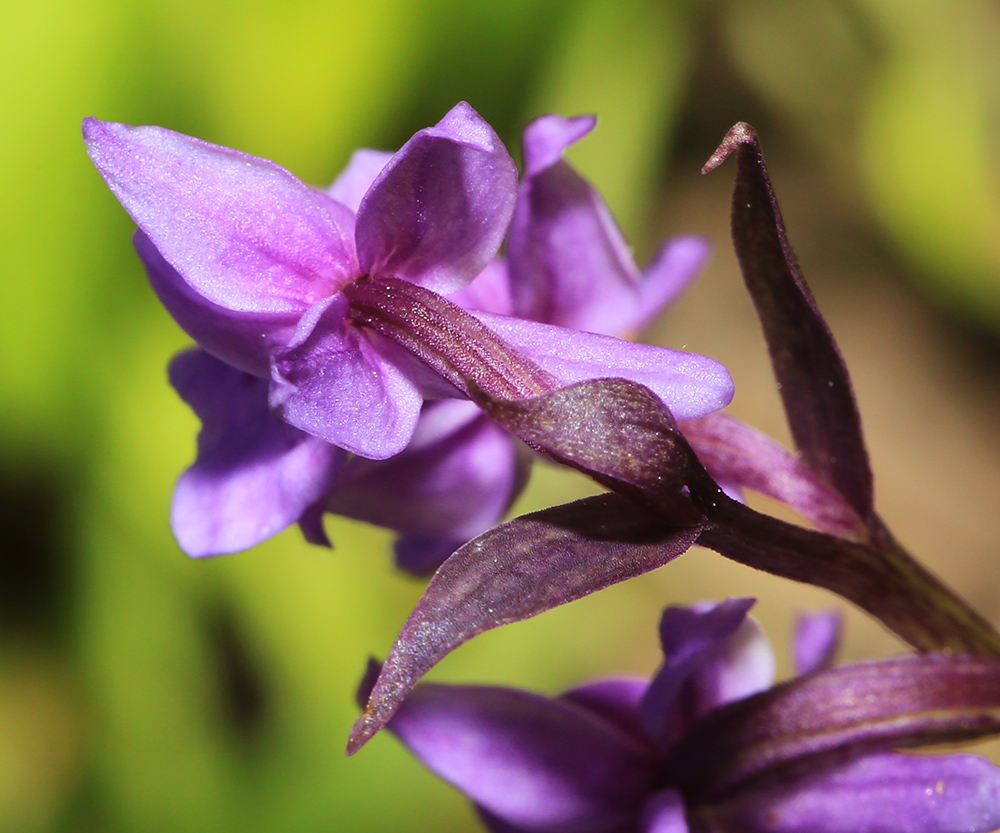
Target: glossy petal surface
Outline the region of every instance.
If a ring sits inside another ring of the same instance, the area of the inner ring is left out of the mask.
[[[840,641],[842,622],[842,617],[838,610],[828,610],[799,616],[796,622],[793,650],[794,665],[797,673],[803,675],[832,666]]]
[[[393,153],[368,149],[359,149],[353,153],[346,167],[327,190],[327,195],[349,208],[356,214],[365,195],[381,172],[393,157]]]
[[[628,342],[602,335],[570,330],[515,318],[474,312],[475,316],[495,333],[566,385],[590,379],[623,378],[642,384],[657,394],[676,419],[689,419],[711,413],[728,405],[733,396],[733,383],[728,371],[716,361],[699,355]]]
[[[84,135],[92,160],[115,195],[165,259],[200,295],[226,309],[255,312],[303,311],[312,304],[331,295],[359,274],[353,242],[353,215],[345,207],[303,184],[286,170],[269,161],[157,127],[137,127],[89,119],[84,124]]]
[[[400,368],[410,361],[400,348],[382,340],[377,343],[345,325],[344,307],[347,301],[341,296],[317,306],[304,318],[290,347],[275,357],[269,398],[271,408],[291,425],[356,454],[375,459],[382,459],[399,453],[411,439],[419,414],[422,400],[416,386]]]
[[[164,259],[149,239],[138,230],[132,240],[145,268],[151,285],[163,305],[183,330],[207,352],[235,368],[265,379],[270,377],[270,357],[274,351],[284,346],[294,335],[300,315],[296,312],[274,313],[238,312],[220,307],[194,291]]]
[[[699,668],[715,662],[721,649],[740,627],[753,603],[753,599],[731,599],[719,604],[698,608],[670,607],[663,611],[660,624],[660,637],[665,659],[663,665],[653,678],[640,706],[640,712],[646,733],[666,746],[676,740],[700,709],[694,704],[678,703],[678,699]]]
[[[511,158],[491,127],[467,104],[458,104],[434,127],[416,133],[381,172],[359,207],[357,225],[357,246],[362,269],[372,276],[402,278],[444,294],[457,290],[477,276],[496,253],[506,233],[516,194],[517,171]]]

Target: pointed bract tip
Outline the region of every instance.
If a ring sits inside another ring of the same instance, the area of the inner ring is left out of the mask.
[[[369,706],[362,714],[355,723],[350,732],[346,748],[346,755],[350,757],[356,754],[376,733],[380,727],[376,724]]]
[[[759,145],[759,141],[755,130],[748,124],[744,122],[737,122],[727,133],[722,142],[702,168],[701,173],[706,174],[714,170],[723,163],[734,150],[741,144]]]

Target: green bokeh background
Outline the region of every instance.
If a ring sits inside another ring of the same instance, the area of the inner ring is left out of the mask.
[[[0,0],[0,402],[0,831],[297,831],[466,830],[475,825],[463,800],[422,770],[390,738],[379,738],[353,760],[342,755],[356,683],[368,654],[384,654],[421,587],[392,571],[384,532],[333,519],[334,553],[307,547],[293,530],[246,554],[205,562],[188,561],[170,538],[166,519],[173,479],[192,458],[196,421],[165,383],[165,362],[188,342],[149,292],[130,245],[131,223],[89,165],[78,132],[83,116],[162,125],[275,160],[309,182],[328,183],[358,146],[392,149],[464,98],[493,123],[516,156],[521,127],[541,112],[599,114],[600,128],[571,154],[574,162],[602,190],[642,260],[664,230],[699,231],[698,219],[712,215],[713,243],[725,249],[726,173],[699,193],[695,172],[733,121],[751,120],[789,172],[789,200],[830,236],[849,215],[885,272],[925,295],[948,325],[993,347],[1000,325],[1000,142],[1000,8],[986,0],[488,0],[367,0],[248,0]],[[656,661],[655,613],[664,603],[747,591],[713,575],[673,566],[651,576],[476,641],[442,663],[436,678],[515,684],[552,692],[597,673],[652,671]],[[581,495],[590,487],[568,474],[542,469],[520,508],[533,508]]]

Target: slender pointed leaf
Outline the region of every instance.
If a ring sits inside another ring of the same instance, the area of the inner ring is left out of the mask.
[[[374,687],[367,707],[350,734],[348,754],[355,752],[385,724],[423,675],[450,651],[479,634],[505,624],[526,619],[619,582],[658,568],[689,549],[702,526],[681,527],[668,525],[644,509],[615,494],[605,494],[528,515],[497,526],[460,548],[443,564],[405,624]]]
[[[806,284],[790,244],[756,133],[745,123],[736,124],[702,170],[705,174],[718,166],[735,151],[738,165],[732,207],[732,233],[743,276],[761,321],[794,441],[807,464],[845,498],[863,520],[869,520],[873,511],[872,476],[850,378],[839,349]]]

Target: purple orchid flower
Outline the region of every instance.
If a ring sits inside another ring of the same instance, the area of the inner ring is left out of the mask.
[[[916,740],[905,733],[912,723],[879,742],[858,723],[888,714],[906,724],[905,708],[859,700],[867,681],[894,670],[912,674],[919,657],[826,670],[838,631],[829,615],[807,619],[798,636],[799,679],[771,689],[775,658],[759,627],[745,616],[753,600],[735,599],[720,604],[666,609],[659,628],[666,661],[652,680],[610,679],[585,685],[554,698],[506,688],[421,684],[387,725],[425,765],[471,798],[486,826],[496,833],[809,833],[983,833],[1000,825],[1000,771],[986,760],[968,755],[917,757],[890,752],[893,747],[933,740],[933,732]],[[932,668],[939,676],[956,675],[955,663]]]
[[[526,479],[526,459],[509,437],[468,402],[429,402],[413,448],[383,468],[360,458],[391,457],[413,438],[422,399],[462,395],[466,378],[485,391],[497,386],[478,356],[467,357],[468,340],[496,341],[496,332],[522,356],[504,395],[525,395],[586,378],[615,374],[646,383],[684,412],[700,416],[726,404],[732,392],[727,373],[711,361],[600,337],[614,328],[595,311],[616,307],[642,283],[602,202],[554,153],[554,127],[563,124],[563,148],[583,134],[578,123],[549,119],[545,137],[530,127],[525,142],[529,165],[522,196],[556,170],[574,193],[587,190],[589,213],[558,206],[545,214],[529,207],[552,231],[582,225],[598,231],[593,248],[618,252],[618,265],[599,286],[600,271],[592,269],[590,313],[578,317],[595,335],[504,317],[515,309],[504,263],[493,257],[513,207],[512,164],[496,136],[468,105],[459,105],[434,128],[418,133],[397,155],[360,150],[331,188],[319,194],[271,163],[157,128],[133,128],[87,120],[84,130],[96,165],[140,227],[135,243],[155,291],[180,324],[212,357],[176,361],[171,378],[206,426],[198,460],[178,485],[173,514],[174,531],[186,552],[199,556],[245,549],[298,519],[309,541],[326,542],[319,519],[324,509],[389,526],[402,533],[398,560],[415,573],[433,569],[452,549],[502,517]],[[627,321],[636,327],[648,316],[654,295],[664,302],[690,280],[705,254],[701,240],[682,239],[665,248],[644,284],[655,288]],[[230,452],[212,455],[213,438],[248,424],[224,395],[214,395],[211,378],[224,388],[257,390],[255,437],[229,439]],[[480,320],[448,304],[430,316],[433,346],[414,342],[412,320],[427,310],[418,284],[445,291],[459,287],[478,271],[477,279],[451,296]],[[344,464],[343,453],[312,454],[317,470],[302,469],[307,438],[291,439],[290,426],[360,455]],[[388,277],[389,315],[372,315],[371,282],[381,274]],[[545,236],[510,247],[511,263],[538,260]],[[264,395],[280,418],[270,421],[274,437],[265,438]],[[312,487],[294,488],[286,478],[293,466]],[[484,363],[513,355],[503,342]],[[245,488],[248,471],[254,472],[253,501]],[[198,506],[212,507],[213,519],[198,518]],[[266,467],[274,469],[274,488],[267,493]],[[516,379],[519,363],[528,385]]]
[[[708,244],[701,237],[683,236],[667,241],[642,274],[601,196],[563,159],[564,150],[594,129],[594,117],[567,119],[549,114],[534,121],[523,132],[524,171],[513,216],[506,261],[495,259],[472,283],[448,297],[486,322],[503,315],[614,337],[638,330],[676,299],[699,272],[708,254]],[[329,511],[396,530],[401,534],[395,545],[397,566],[419,575],[432,573],[459,546],[501,520],[526,483],[531,459],[520,443],[470,403],[450,402],[427,404],[412,443],[391,461],[383,462],[353,458],[325,502]],[[362,185],[364,178],[349,169],[340,179]]]

